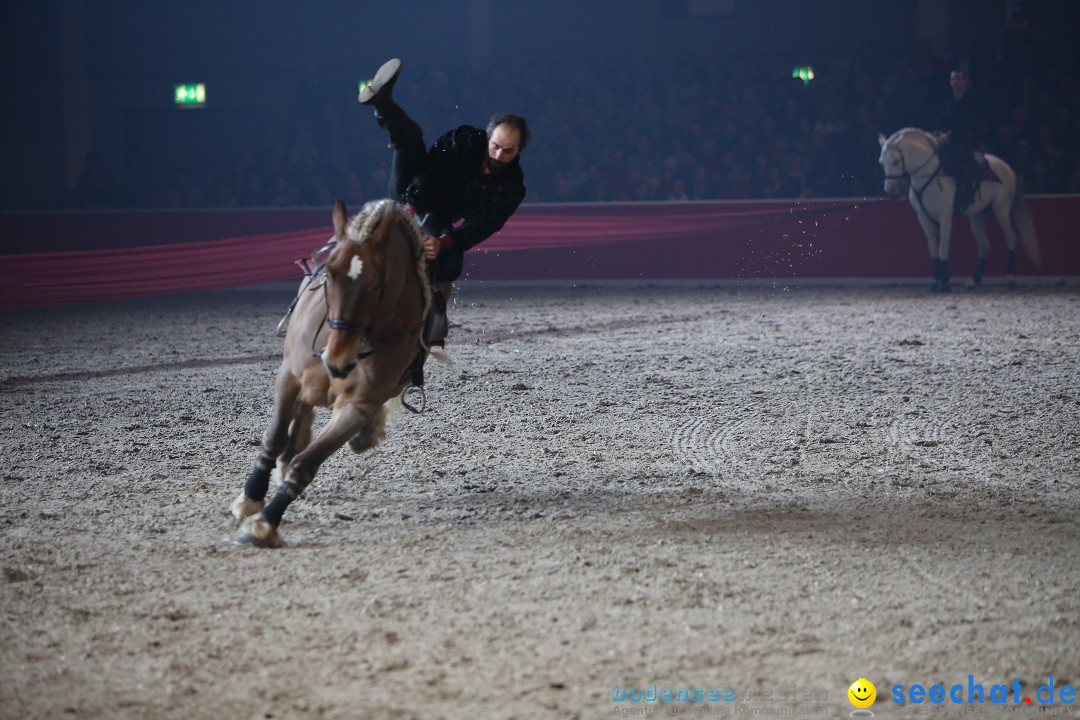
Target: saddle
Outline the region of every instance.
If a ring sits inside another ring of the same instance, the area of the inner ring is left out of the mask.
[[[984,153],[976,151],[973,154],[975,165],[978,170],[977,178],[979,182],[990,182],[1001,183],[1001,179],[997,175],[990,166]]]

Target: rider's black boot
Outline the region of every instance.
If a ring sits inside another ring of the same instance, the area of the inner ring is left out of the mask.
[[[379,69],[372,80],[367,83],[359,92],[359,103],[374,107],[378,111],[383,105],[392,102],[392,89],[400,73],[402,66],[402,60],[394,58],[383,64]]]

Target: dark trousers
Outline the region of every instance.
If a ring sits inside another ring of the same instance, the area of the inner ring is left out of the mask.
[[[956,185],[955,212],[960,215],[973,201],[981,171],[974,157],[976,147],[969,143],[958,143],[951,140],[941,146],[946,169],[954,178]]]
[[[390,98],[379,105],[375,113],[379,124],[387,133],[392,154],[388,191],[389,197],[404,203],[403,195],[412,180],[426,168],[428,160],[422,129]],[[438,258],[427,262],[429,274],[433,280],[442,282],[455,280],[460,274],[462,267],[462,257],[460,252],[442,253]],[[448,228],[451,223],[449,219],[427,208],[417,208],[424,233],[438,236]]]
[[[393,100],[388,100],[377,109],[376,116],[379,125],[387,132],[392,153],[391,166],[388,187],[389,196],[401,202],[405,190],[416,175],[424,169],[427,161],[427,151],[421,127],[404,112]]]

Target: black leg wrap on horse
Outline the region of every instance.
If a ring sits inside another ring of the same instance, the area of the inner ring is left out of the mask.
[[[1006,256],[1006,274],[1015,274],[1015,250],[1008,250]]]
[[[935,257],[932,261],[932,269],[933,281],[930,288],[930,292],[937,292],[941,286],[941,261]]]
[[[270,476],[276,461],[264,452],[260,452],[255,466],[245,484],[244,495],[252,500],[261,501],[265,498],[268,489]]]
[[[282,517],[289,504],[301,494],[302,488],[294,482],[285,482],[279,488],[273,499],[266,506],[262,511],[263,517],[269,522],[276,527],[280,524]]]
[[[977,260],[973,278],[974,284],[980,284],[982,280],[985,271],[986,261],[983,257]]]
[[[939,260],[940,264],[940,290],[943,292],[949,292],[950,288],[950,274],[948,265],[948,261],[943,259],[944,260]]]

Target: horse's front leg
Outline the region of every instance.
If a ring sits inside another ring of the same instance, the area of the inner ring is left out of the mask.
[[[938,225],[932,220],[916,206],[916,216],[927,240],[928,250],[932,263],[933,281],[929,289],[932,292],[937,292],[940,288],[940,270],[941,264],[938,255],[939,240],[938,239]]]
[[[279,474],[279,479],[284,478],[288,466],[296,455],[303,450],[310,444],[312,436],[312,429],[315,418],[315,408],[309,405],[302,405],[296,412],[289,427],[287,443],[283,452],[278,456],[277,467]]]
[[[249,544],[261,547],[277,548],[284,544],[277,530],[285,510],[311,483],[319,467],[351,438],[368,425],[378,411],[378,407],[362,405],[343,405],[334,409],[333,415],[322,432],[308,447],[293,458],[286,469],[281,484],[271,501],[259,512],[246,518],[241,525],[235,543],[240,544]]]
[[[942,213],[939,223],[939,240],[937,252],[938,264],[938,272],[936,276],[939,292],[950,292],[950,275],[948,263],[950,248],[952,220],[951,211],[947,210]]]
[[[277,459],[286,448],[291,424],[296,416],[298,408],[297,401],[300,389],[299,380],[283,365],[279,371],[275,383],[274,411],[269,425],[262,436],[261,447],[254,467],[247,480],[243,491],[233,502],[230,509],[234,517],[239,520],[255,515],[262,510],[269,485],[270,477]]]
[[[969,216],[971,228],[976,241],[977,257],[975,269],[973,276],[966,286],[969,290],[979,287],[984,274],[989,246],[989,240],[986,228],[986,212],[978,212]]]

